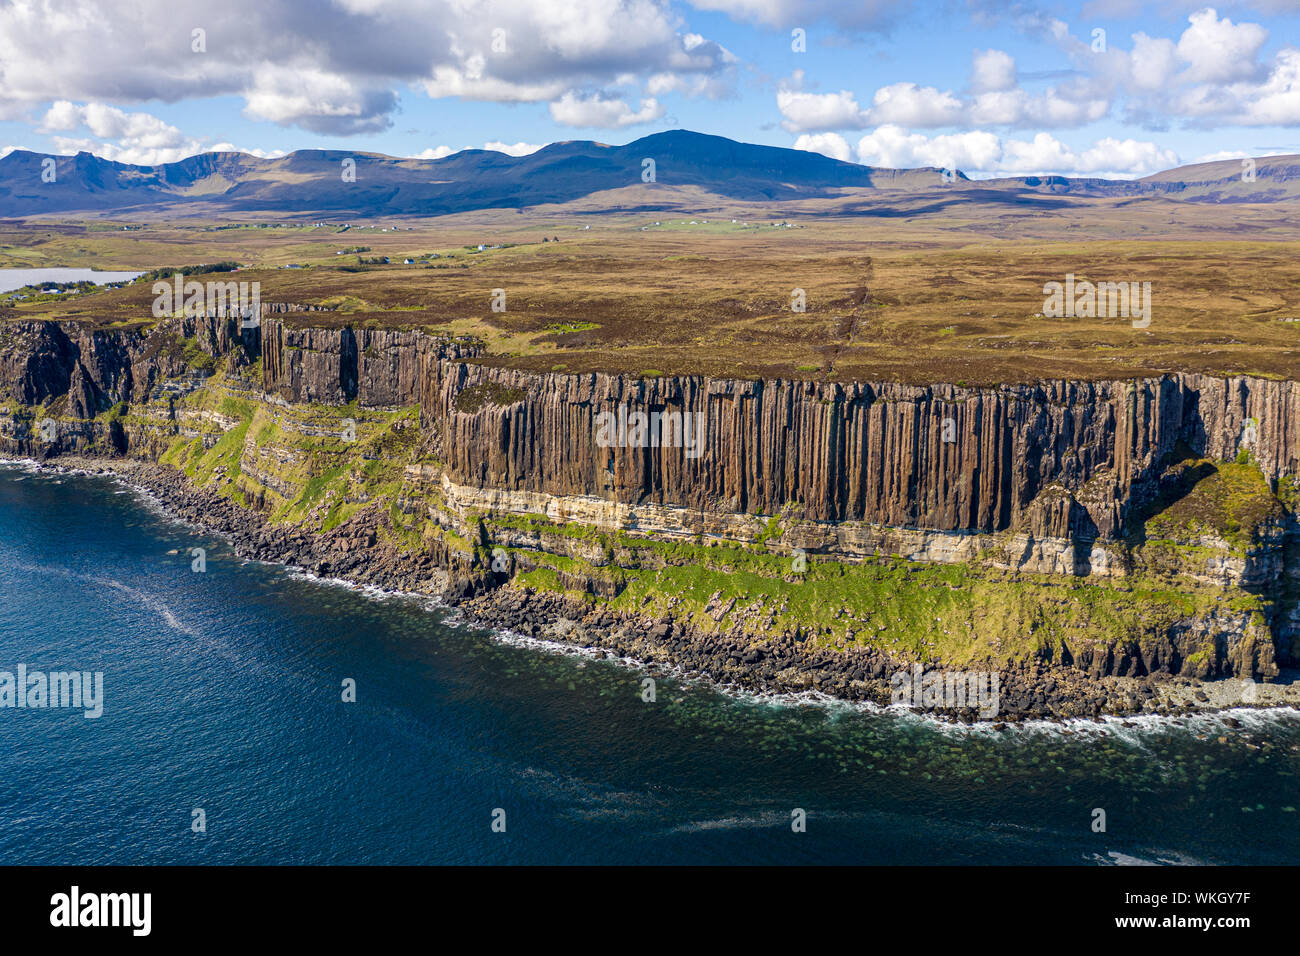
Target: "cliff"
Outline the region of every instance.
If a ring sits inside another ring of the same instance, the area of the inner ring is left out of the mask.
[[[616,376],[539,376],[459,363],[444,379],[432,413],[447,431],[447,472],[453,481],[476,486],[566,494],[604,494],[628,503],[651,502],[704,510],[776,514],[794,502],[804,517],[820,521],[859,521],[936,530],[986,533],[1022,526],[1038,535],[1121,537],[1130,511],[1153,493],[1159,467],[1182,444],[1206,457],[1230,460],[1246,449],[1272,481],[1292,476],[1300,458],[1300,392],[1292,382],[1176,376],[1134,382],[1056,383],[973,390],[949,385],[920,388],[881,383],[839,384],[687,378],[632,379]],[[690,458],[685,448],[598,448],[596,416],[623,407],[648,414],[678,412],[702,421],[700,455]],[[463,410],[462,394],[475,389],[489,399],[471,413]],[[1042,499],[1056,485],[1065,494]]]
[[[449,570],[460,594],[504,583],[591,595],[745,634],[809,632],[826,641],[882,642],[885,621],[864,625],[850,595],[834,592],[841,615],[823,618],[820,606],[791,611],[804,560],[887,601],[870,569],[895,559],[913,567],[920,603],[939,586],[1016,608],[994,617],[976,601],[940,608],[935,620],[952,625],[950,640],[933,641],[908,606],[887,625],[909,628],[898,657],[945,661],[1026,656],[1100,673],[1271,674],[1297,656],[1295,477],[1300,456],[1300,396],[1295,382],[1193,375],[1088,383],[1057,381],[993,388],[605,375],[536,374],[475,363],[482,345],[410,331],[316,325],[285,304],[264,304],[259,328],[243,329],[235,318],[206,316],[164,321],[152,329],[96,330],[69,323],[19,322],[0,327],[0,451],[8,455],[113,454],[163,462],[277,523],[334,532],[354,521]],[[710,593],[695,594],[673,576],[688,566],[779,583],[762,611],[721,605],[725,581],[709,579]],[[662,426],[643,444],[627,429],[639,414]],[[923,583],[926,567],[957,569],[962,578]]]

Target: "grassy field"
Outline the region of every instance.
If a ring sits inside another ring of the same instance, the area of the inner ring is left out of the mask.
[[[0,223],[0,267],[79,266],[151,269],[234,259],[250,267],[229,278],[260,282],[262,301],[325,304],[333,312],[290,317],[290,321],[427,329],[479,338],[489,347],[489,362],[541,371],[702,373],[717,376],[989,384],[1050,378],[1099,379],[1191,371],[1296,378],[1300,372],[1300,220],[1286,216],[1287,204],[1262,206],[1056,198],[1023,207],[936,194],[884,193],[767,209],[725,203],[698,213],[561,210],[496,211],[431,219],[320,225],[293,223],[135,223]],[[1071,275],[1096,282],[1151,282],[1151,323],[1139,329],[1127,318],[1044,318],[1044,284]],[[141,284],[52,302],[31,302],[0,311],[0,318],[71,318],[106,326],[152,322],[150,288]],[[496,289],[505,290],[505,311],[492,311]]]

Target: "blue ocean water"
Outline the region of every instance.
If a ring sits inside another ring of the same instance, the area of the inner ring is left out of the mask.
[[[0,708],[0,863],[910,863],[1294,863],[1300,860],[1300,716],[1288,710],[1237,714],[1245,728],[1231,731],[1214,717],[1071,728],[1032,727],[1005,733],[945,727],[907,715],[743,698],[659,676],[655,703],[641,701],[643,672],[627,665],[506,641],[448,620],[448,612],[412,598],[374,596],[240,559],[220,542],[173,521],[108,478],[39,473],[20,465],[0,465],[0,669],[103,671],[103,717],[87,720],[79,710]],[[206,572],[191,571],[194,547],[206,548]],[[342,683],[356,680],[357,702],[342,701]],[[190,829],[197,807],[206,815],[206,833]],[[807,814],[804,833],[791,827],[796,808]],[[1105,810],[1106,832],[1094,832],[1095,809]],[[505,833],[492,829],[496,810],[504,811]]]
[[[90,281],[100,284],[129,280],[141,274],[137,271],[100,271],[84,268],[53,267],[55,268],[24,268],[0,269],[0,293],[16,290],[28,285],[36,285],[42,283],[65,283],[77,281]]]

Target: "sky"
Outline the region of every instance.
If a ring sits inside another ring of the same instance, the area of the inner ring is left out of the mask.
[[[63,155],[85,150],[119,162],[154,165],[217,149],[275,156],[306,147],[436,158],[464,148],[489,148],[519,156],[553,141],[585,139],[618,145],[666,129],[686,128],[748,142],[818,151],[841,160],[888,167],[958,168],[973,178],[1051,174],[1131,178],[1198,161],[1300,152],[1300,0],[1259,0],[1210,6],[1161,0],[923,0],[909,4],[878,0],[324,0],[0,0],[0,156],[16,148]]]

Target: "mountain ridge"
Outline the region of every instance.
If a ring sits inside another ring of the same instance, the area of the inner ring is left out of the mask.
[[[1135,180],[1033,176],[972,180],[959,171],[946,181],[937,167],[898,169],[849,163],[809,151],[752,144],[687,130],[654,133],[618,147],[579,139],[553,143],[523,156],[471,148],[436,159],[406,158],[365,151],[303,149],[270,159],[234,151],[204,152],[166,165],[135,165],[104,159],[84,151],[65,157],[15,149],[0,160],[0,216],[14,219],[59,213],[136,214],[172,209],[187,218],[255,213],[337,216],[400,215],[432,216],[480,210],[567,203],[628,186],[697,187],[730,201],[779,202],[832,197],[854,190],[900,190],[918,192],[940,188],[977,189],[1015,204],[1024,192],[1109,197],[1167,197],[1199,202],[1278,202],[1300,197],[1300,155],[1256,158],[1253,179],[1246,180],[1241,159],[1181,166]],[[346,161],[354,162],[355,180],[345,179]],[[639,207],[654,208],[653,194]]]

